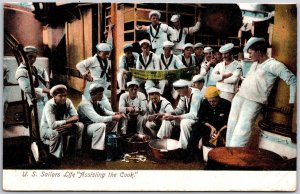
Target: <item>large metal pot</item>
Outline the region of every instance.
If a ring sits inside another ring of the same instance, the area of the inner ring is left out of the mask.
[[[126,146],[125,152],[129,153],[131,152],[135,152],[144,150],[144,151],[148,148],[148,144],[151,139],[151,137],[147,135],[143,134],[134,134],[124,139],[125,141],[125,148]]]
[[[149,146],[151,149],[152,153],[155,158],[159,160],[166,159],[174,159],[178,155],[179,143],[177,140],[171,139],[154,139],[156,140],[152,140],[149,142]]]

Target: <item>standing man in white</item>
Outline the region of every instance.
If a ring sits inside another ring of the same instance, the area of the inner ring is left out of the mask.
[[[163,43],[168,40],[168,36],[171,40],[172,41],[174,41],[175,33],[174,29],[166,24],[160,22],[159,20],[161,16],[161,13],[155,10],[151,10],[149,14],[149,19],[151,20],[151,24],[148,26],[137,26],[136,29],[139,30],[147,31],[147,33],[149,33],[151,41],[153,52],[158,55],[160,55],[162,52],[163,54]]]
[[[173,24],[173,27],[175,31],[175,42],[174,40],[175,45],[173,51],[174,54],[177,55],[181,54],[182,52],[183,47],[185,43],[186,37],[188,35],[192,35],[196,32],[199,31],[201,24],[201,18],[199,17],[197,17],[197,21],[195,25],[191,27],[181,27],[180,15],[176,15],[178,14],[174,15],[173,15],[170,20]]]
[[[241,64],[237,61],[233,59],[232,50],[235,46],[231,43],[230,43],[223,45],[219,50],[220,54],[221,52],[223,56],[223,61],[217,64],[214,68],[212,74],[212,80],[216,81],[216,86],[221,92],[220,97],[225,99],[231,102],[236,92],[238,85],[238,83],[242,74],[242,69]]]
[[[296,87],[297,82],[296,77],[284,64],[274,59],[267,56],[267,47],[264,38],[252,37],[248,41],[244,48],[244,52],[248,52],[253,62],[246,78],[244,79],[238,92],[233,99],[227,127],[226,142],[226,147],[244,147],[248,145],[252,132],[252,128],[260,111],[264,104],[267,104],[268,97],[276,79],[278,77],[285,81],[290,88],[290,94],[289,105],[280,109],[284,112],[290,112],[294,104]]]

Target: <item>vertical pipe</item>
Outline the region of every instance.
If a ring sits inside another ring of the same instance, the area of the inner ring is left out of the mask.
[[[114,26],[113,35],[113,49],[114,47],[113,54],[112,62],[111,83],[111,101],[112,107],[114,111],[118,111],[118,107],[117,90],[117,58],[116,60],[117,54],[117,40],[116,42],[117,34],[117,29],[119,24],[117,23],[117,4],[115,3],[111,3],[111,22],[114,24],[118,24]]]

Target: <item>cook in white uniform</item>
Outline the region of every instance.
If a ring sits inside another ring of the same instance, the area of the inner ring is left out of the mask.
[[[120,97],[119,102],[119,111],[126,114],[128,118],[123,119],[122,122],[121,132],[122,134],[126,134],[127,132],[128,122],[135,122],[137,123],[137,127],[135,131],[140,134],[143,134],[143,125],[145,118],[145,114],[147,110],[147,103],[146,96],[142,93],[138,91],[139,89],[139,83],[133,80],[133,81],[127,83],[127,86],[128,92],[123,93]]]
[[[251,58],[254,62],[251,66],[246,78],[244,79],[238,92],[233,99],[227,127],[226,142],[226,146],[231,147],[243,147],[248,145],[254,123],[263,105],[267,104],[267,100],[275,81],[279,77],[285,81],[290,88],[290,93],[289,106],[281,108],[283,112],[290,112],[295,99],[296,83],[296,76],[282,63],[274,59],[267,56],[267,47],[264,38],[253,37],[248,40],[243,52],[248,52]]]
[[[179,92],[180,99],[176,108],[173,113],[169,114],[165,114],[163,117],[163,121],[161,126],[158,132],[157,137],[162,138],[169,138],[171,137],[174,124],[181,127],[180,128],[179,147],[186,150],[190,136],[190,131],[192,130],[192,126],[197,120],[197,114],[201,104],[203,100],[203,94],[197,89],[190,87],[190,82],[181,79],[173,83],[174,88]]]
[[[136,29],[139,30],[143,30],[148,32],[150,36],[153,52],[155,52],[155,54],[160,55],[162,52],[163,54],[163,43],[168,40],[168,35],[172,42],[173,40],[174,42],[175,33],[174,29],[166,24],[159,22],[159,20],[161,16],[160,12],[156,11],[157,10],[152,10],[149,14],[149,19],[151,20],[151,24],[148,26],[137,26]]]
[[[174,40],[175,45],[173,51],[174,54],[177,55],[181,54],[185,43],[186,37],[188,35],[192,35],[200,29],[201,22],[201,18],[199,17],[197,17],[197,21],[195,25],[191,27],[186,27],[182,28],[181,26],[180,15],[176,14],[177,15],[173,15],[170,20],[173,24],[173,27],[175,31],[175,42]]]
[[[84,78],[86,80],[87,80],[83,96],[83,98],[89,99],[90,97],[89,90],[89,86],[93,83],[97,83],[101,84],[104,88],[105,89],[103,99],[101,100],[104,107],[109,110],[112,110],[111,105],[108,100],[107,96],[110,97],[110,92],[108,88],[110,84],[111,74],[111,62],[108,58],[112,49],[110,44],[106,43],[100,43],[96,45],[97,50],[97,54],[94,55],[94,56],[80,62],[76,65],[76,67],[80,72]]]
[[[41,139],[44,143],[49,145],[49,153],[56,158],[62,158],[64,154],[63,151],[65,147],[69,147],[68,142],[64,142],[64,135],[67,135],[76,140],[75,150],[77,151],[81,150],[82,140],[82,134],[84,127],[83,123],[78,122],[79,117],[75,108],[71,100],[67,98],[67,87],[64,85],[56,85],[50,89],[50,94],[53,98],[48,101],[45,106],[42,117],[40,129],[40,133]]]
[[[48,100],[47,94],[48,94],[50,90],[49,89],[50,85],[49,84],[49,77],[46,70],[42,68],[33,66],[36,59],[38,51],[34,46],[26,46],[25,48],[24,46],[24,51],[27,55],[29,64],[31,67],[33,79],[34,84],[37,103],[38,117],[39,124],[40,124],[43,111],[45,105]],[[29,78],[28,71],[26,65],[21,63],[19,67],[17,69],[15,75],[15,77],[19,84],[19,86],[28,98],[29,97],[31,101],[32,99],[32,93]]]
[[[237,61],[233,59],[232,52],[231,52],[234,47],[233,43],[229,43],[224,45],[219,49],[219,52],[223,54],[223,62],[217,64],[214,68],[212,72],[212,80],[217,81],[216,86],[221,92],[220,97],[225,99],[231,102],[237,90],[239,79],[240,81],[240,77],[242,74],[242,69],[241,64]]]
[[[89,89],[91,98],[89,100],[83,99],[78,106],[78,113],[80,117],[80,121],[86,126],[87,131],[87,135],[92,138],[91,149],[92,147],[92,153],[91,155],[93,159],[97,161],[101,161],[106,159],[104,150],[105,148],[105,141],[106,133],[111,132],[117,132],[118,121],[125,117],[125,115],[116,113],[108,110],[103,107],[101,103],[101,99],[103,96],[104,88],[98,83],[92,83]]]
[[[149,129],[153,137],[157,136],[157,132],[160,127],[162,122],[161,119],[165,112],[166,113],[170,113],[174,111],[174,110],[171,103],[163,97],[162,98],[160,89],[156,88],[152,88],[148,90],[149,100],[150,98],[150,100],[147,107],[147,116],[146,114],[147,120],[146,125],[147,129]]]

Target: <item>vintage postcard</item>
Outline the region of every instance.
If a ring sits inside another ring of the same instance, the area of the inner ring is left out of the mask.
[[[7,191],[297,191],[297,128],[296,124],[297,100],[297,6],[294,2],[271,4],[247,3],[175,2],[171,3],[153,2],[86,2],[6,2],[2,4],[4,37],[2,69],[3,73],[2,113],[3,125],[3,151],[2,190]]]

